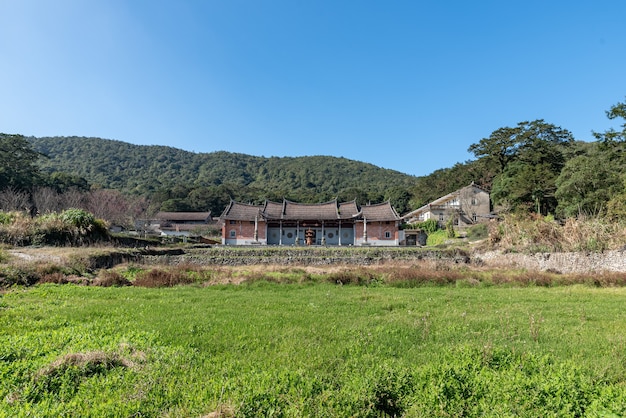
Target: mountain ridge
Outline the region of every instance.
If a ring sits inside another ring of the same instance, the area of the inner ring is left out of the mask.
[[[226,188],[233,198],[244,198],[251,201],[286,198],[296,201],[311,203],[337,197],[349,200],[356,198],[361,202],[391,200],[403,210],[410,198],[409,190],[417,184],[418,177],[377,166],[373,164],[329,155],[269,157],[222,151],[206,153],[190,151],[163,145],[138,145],[122,141],[91,137],[28,137],[35,151],[47,156],[40,161],[41,170],[48,173],[63,172],[83,177],[93,186],[114,189],[138,195],[153,195],[158,192],[184,187],[188,190]]]

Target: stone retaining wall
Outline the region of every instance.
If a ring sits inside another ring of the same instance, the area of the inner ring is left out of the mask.
[[[516,267],[531,270],[547,270],[564,273],[589,272],[599,272],[603,271],[626,272],[626,251],[623,249],[597,253],[588,253],[583,252],[522,254],[520,253],[504,253],[497,251],[493,251],[475,255],[473,259],[489,267]]]

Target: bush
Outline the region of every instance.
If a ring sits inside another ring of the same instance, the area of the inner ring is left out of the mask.
[[[443,244],[448,238],[448,234],[447,231],[443,230],[439,230],[432,233],[428,234],[427,242],[427,246],[435,246]]]
[[[90,213],[84,210],[80,209],[68,209],[61,212],[60,217],[61,220],[68,225],[84,230],[91,230],[95,223],[95,217]]]
[[[428,219],[428,220],[418,223],[417,226],[418,228],[423,230],[424,231],[428,234],[433,233],[439,229],[439,225],[437,221],[433,219]]]
[[[121,274],[115,271],[109,270],[101,270],[98,275],[98,277],[91,283],[95,286],[108,287],[113,287],[130,286],[133,284]]]
[[[358,285],[369,284],[377,282],[377,277],[374,272],[367,269],[362,268],[360,269],[356,269],[344,270],[336,272],[331,273],[326,276],[326,280],[332,283],[341,284],[356,284]]]
[[[34,268],[30,267],[11,266],[13,265],[0,268],[0,288],[10,287],[15,285],[22,286],[32,286],[40,280],[41,276]]]
[[[16,217],[20,216],[20,213],[16,212],[6,212],[0,211],[0,225],[7,225],[12,223],[15,221]]]
[[[487,224],[481,223],[472,226],[468,228],[467,233],[467,238],[471,241],[475,241],[484,239],[488,237],[489,233]]]
[[[539,252],[585,251],[600,252],[621,247],[626,239],[626,229],[622,223],[609,223],[599,218],[579,219],[569,218],[562,224],[549,217],[514,214],[506,217],[502,222],[490,224],[489,236],[491,246],[503,249],[513,249],[518,251]]]
[[[91,243],[107,239],[108,235],[106,224],[101,220],[95,218],[92,214],[81,209],[69,209],[59,213],[53,213],[44,215],[36,218],[34,231],[31,238],[32,243],[38,245],[81,245],[87,243]]]
[[[143,271],[138,273],[134,282],[133,283],[134,286],[138,286],[151,288],[156,287],[171,287],[179,285],[193,283],[194,280],[183,272],[175,271],[176,272],[159,269],[151,269],[153,270]]]

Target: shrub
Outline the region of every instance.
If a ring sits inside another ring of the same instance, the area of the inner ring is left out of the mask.
[[[439,225],[437,221],[433,219],[428,219],[428,220],[421,222],[417,224],[418,228],[423,230],[424,231],[428,234],[433,233],[439,229]]]
[[[487,224],[481,223],[472,226],[468,228],[467,233],[467,238],[471,241],[475,241],[484,239],[488,237],[489,233]]]
[[[81,209],[69,209],[59,213],[53,213],[44,215],[35,219],[35,223],[36,227],[32,237],[32,243],[42,245],[79,245],[99,241],[108,238],[108,233],[106,225],[104,221],[97,219],[90,213]]]
[[[12,223],[15,221],[16,217],[20,216],[20,212],[6,212],[0,211],[0,225],[7,225]]]
[[[133,284],[121,274],[118,272],[110,270],[101,270],[96,278],[92,283],[94,286],[109,287],[113,287],[130,286]]]
[[[467,274],[459,271],[445,270],[440,270],[429,268],[419,268],[396,268],[389,271],[386,283],[394,287],[407,288],[422,286],[426,284],[437,285],[443,285],[453,283],[467,277]]]
[[[80,209],[75,209],[73,208],[62,211],[60,215],[60,219],[65,223],[79,229],[84,230],[88,230],[92,229],[95,223],[95,217],[90,213],[84,210]]]
[[[370,284],[376,282],[378,278],[373,272],[367,269],[361,268],[360,269],[348,270],[344,270],[336,272],[331,273],[326,276],[326,280],[332,283],[341,284],[355,284],[359,285],[366,284]]]
[[[69,283],[69,281],[66,275],[60,272],[52,272],[54,273],[49,273],[42,275],[38,282],[38,284],[48,283],[57,284],[65,284]]]
[[[501,222],[491,224],[489,234],[491,246],[506,249],[514,249],[518,251],[537,252],[583,251],[600,252],[621,247],[626,239],[626,229],[621,223],[610,223],[600,218],[575,219],[570,217],[563,223],[559,223],[550,216],[511,214]]]
[[[147,288],[158,287],[171,287],[179,285],[193,283],[193,279],[187,275],[181,272],[175,272],[159,269],[150,269],[152,270],[143,271],[138,273],[134,282],[133,283],[134,286],[149,287]]]
[[[443,230],[439,230],[432,233],[428,234],[427,242],[427,246],[435,246],[443,244],[448,238],[448,234],[447,231]]]
[[[0,288],[14,286],[12,285],[25,286],[32,286],[40,280],[41,276],[35,269],[30,266],[26,267],[10,265],[8,266],[0,267]]]

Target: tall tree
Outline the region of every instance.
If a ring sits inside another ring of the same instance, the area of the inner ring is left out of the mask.
[[[621,126],[622,130],[621,131],[617,131],[612,128],[608,130],[603,133],[599,133],[593,132],[595,138],[604,143],[625,142],[626,140],[626,101],[624,102],[619,102],[611,107],[606,113],[607,117],[612,120],[620,118],[624,120]]]
[[[36,163],[40,156],[40,154],[33,150],[29,142],[21,135],[16,135],[0,133],[0,190],[9,188],[13,188],[21,190],[27,190],[37,183],[39,171]]]
[[[556,181],[556,197],[558,201],[558,214],[564,216],[593,215],[603,214],[607,209],[607,205],[612,196],[620,191],[622,184],[616,162],[607,159],[605,153],[596,153],[589,155],[582,155],[568,160]]]
[[[508,127],[500,128],[495,131],[487,138],[483,138],[477,143],[470,145],[468,151],[472,153],[478,158],[483,158],[494,165],[497,169],[499,173],[503,172],[508,164],[515,158],[519,147],[519,142],[518,137],[520,133],[520,126],[514,128]]]
[[[486,161],[496,172],[492,187],[492,198],[495,204],[516,209],[527,209],[545,213],[554,211],[556,207],[556,180],[566,161],[564,151],[574,143],[573,137],[569,131],[548,123],[542,120],[536,120],[531,122],[519,122],[516,127],[501,128],[493,132],[489,138],[482,139],[479,143],[471,145],[468,149],[478,158]]]

